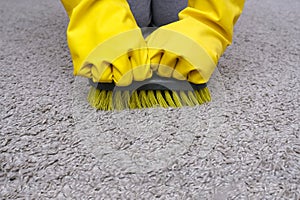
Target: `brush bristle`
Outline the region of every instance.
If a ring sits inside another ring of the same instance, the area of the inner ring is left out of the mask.
[[[137,109],[157,107],[161,107],[165,108],[169,107],[173,107],[194,106],[203,104],[211,101],[211,98],[209,90],[207,87],[203,89],[199,90],[191,91],[167,91],[169,90],[162,91],[158,90],[136,91],[131,92],[127,91],[109,91],[101,90],[91,87],[88,96],[88,101],[91,106],[99,110],[116,110],[133,109]]]

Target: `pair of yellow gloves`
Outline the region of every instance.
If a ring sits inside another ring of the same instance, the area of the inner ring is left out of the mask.
[[[119,86],[126,86],[132,83],[133,80],[140,81],[150,78],[154,72],[163,77],[172,77],[180,80],[185,79],[196,84],[206,83],[209,79],[215,68],[220,57],[225,50],[227,46],[231,44],[233,32],[233,27],[241,13],[244,5],[244,0],[189,0],[186,8],[179,13],[179,21],[160,27],[153,32],[145,39],[132,14],[129,6],[126,0],[61,0],[69,16],[70,21],[67,32],[68,43],[74,66],[74,75],[78,75],[93,79],[94,82],[114,82]]]

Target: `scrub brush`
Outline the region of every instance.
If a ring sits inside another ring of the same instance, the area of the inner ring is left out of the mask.
[[[161,107],[165,108],[170,107],[197,106],[209,102],[211,98],[207,84],[195,84],[185,81],[172,78],[166,78],[153,74],[152,78],[142,81],[134,81],[131,85],[123,87],[117,86],[113,83],[95,83],[90,78],[89,83],[91,86],[88,96],[88,101],[91,105],[93,107],[99,110],[114,110],[133,109],[137,109],[157,107]]]

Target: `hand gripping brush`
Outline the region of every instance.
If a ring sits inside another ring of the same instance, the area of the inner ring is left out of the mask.
[[[95,108],[101,110],[112,110],[135,109],[158,107],[172,107],[195,106],[211,101],[210,93],[207,87],[207,84],[194,84],[187,81],[174,79],[175,78],[165,78],[154,74],[151,78],[144,81],[135,81],[128,86],[122,86],[124,87],[117,86],[113,83],[95,83],[90,78],[89,83],[91,86],[88,96],[89,103]]]
[[[126,0],[103,1],[91,0],[61,0],[70,18],[67,33],[68,43],[74,67],[74,75],[90,78],[100,83],[90,82],[92,86],[88,98],[91,105],[98,109],[105,110],[117,109],[154,107],[158,106],[165,107],[171,106],[176,107],[197,105],[210,101],[210,94],[206,85],[197,85],[189,83],[207,83],[220,57],[228,45],[232,44],[233,28],[244,8],[244,0],[239,1],[195,0],[188,0],[188,6],[178,14],[179,20],[160,27],[145,40],[142,35]],[[130,78],[126,82],[121,84],[120,79],[132,69],[135,69],[145,63],[144,71],[133,71],[135,81],[131,82]],[[172,78],[160,78],[164,77],[170,77],[171,70],[165,70],[165,66],[173,67],[180,74],[187,78],[189,82],[176,80]],[[150,58],[150,64],[159,64],[158,68],[151,69],[146,63],[146,58]],[[130,50],[134,50],[129,60],[121,55]],[[103,68],[102,64],[106,64],[114,61],[109,67]],[[145,51],[139,51],[146,48],[149,57],[145,56]],[[115,86],[120,85],[132,84],[125,87]],[[153,75],[149,72],[156,73],[160,76]],[[177,65],[171,66],[170,62]],[[137,80],[146,80],[140,82]]]
[[[158,74],[153,73],[152,77],[143,81],[133,81],[129,86],[118,86],[114,83],[108,83],[94,82],[89,78],[89,83],[91,87],[88,96],[88,101],[91,106],[99,110],[114,110],[133,109],[137,109],[157,107],[161,107],[165,108],[169,107],[173,107],[194,106],[203,104],[210,101],[211,99],[210,93],[206,83],[204,84],[197,84],[191,83],[185,80],[180,80],[173,78],[167,78],[156,75]],[[146,27],[141,29],[145,38],[158,28],[155,27]]]

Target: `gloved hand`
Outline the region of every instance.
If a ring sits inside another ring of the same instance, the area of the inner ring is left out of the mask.
[[[232,43],[233,27],[241,13],[244,5],[244,0],[225,0],[221,1],[217,0],[188,0],[188,7],[179,13],[179,21],[163,26],[158,29],[154,32],[146,39],[149,50],[149,54],[151,62],[151,66],[153,70],[157,71],[158,75],[165,77],[173,77],[179,79],[184,78],[193,83],[198,84],[206,83],[209,79],[215,68],[220,57],[225,50],[227,46]]]
[[[134,80],[142,81],[152,76],[152,72],[149,65],[150,61],[147,52],[147,46],[140,30],[131,12],[128,4],[126,0],[66,0],[61,0],[70,18],[70,22],[68,27],[67,34],[68,43],[74,66],[74,75],[78,75],[93,79],[94,82],[110,82],[114,81],[119,86],[125,86],[130,84]]]

